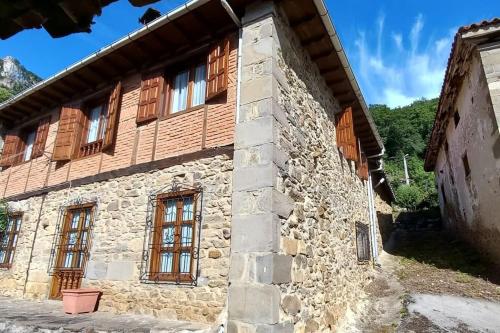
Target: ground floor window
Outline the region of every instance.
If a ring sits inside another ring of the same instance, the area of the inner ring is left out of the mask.
[[[151,213],[147,224],[146,237],[147,244],[144,251],[144,261],[141,276],[142,282],[156,282],[184,284],[196,284],[198,260],[199,223],[201,216],[201,191],[189,189],[176,189],[166,193],[155,194],[150,197]]]
[[[92,203],[88,204],[78,205],[63,208],[61,220],[57,227],[57,234],[52,251],[52,255],[54,259],[51,269],[53,277],[50,296],[53,300],[61,297],[61,290],[66,289],[76,289],[80,287],[82,278],[84,276],[86,263],[90,252],[90,236],[94,221],[95,205]]]
[[[4,231],[0,231],[0,268],[10,268],[12,264],[13,260],[14,252],[17,244],[22,218],[22,214],[14,214],[8,216],[7,223]]]
[[[366,262],[370,260],[370,248],[369,231],[369,226],[362,223],[356,222],[356,240],[357,254],[357,258],[359,262]]]

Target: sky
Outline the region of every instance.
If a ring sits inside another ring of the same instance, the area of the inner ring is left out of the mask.
[[[417,99],[438,97],[439,95],[454,35],[460,26],[500,16],[500,0],[494,0],[346,0],[325,0],[350,62],[368,104],[386,104],[393,107],[406,105]],[[19,33],[7,40],[0,41],[0,58],[9,55],[18,59],[25,67],[43,78],[47,78],[129,33],[141,27],[138,20],[147,7],[135,8],[126,0],[120,0],[104,8],[101,16],[95,18],[91,33],[80,33],[57,39],[51,38],[45,30],[27,30]],[[164,14],[185,2],[181,0],[162,0],[152,6]]]

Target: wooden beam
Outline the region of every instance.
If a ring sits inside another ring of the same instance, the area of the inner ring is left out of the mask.
[[[210,28],[214,25],[212,24],[211,24],[201,12],[194,11],[190,11],[192,12],[188,12],[194,17],[194,19],[200,22],[203,27],[207,27],[205,28],[209,31],[205,31],[205,33],[208,33],[212,39],[216,34],[216,32],[212,29]]]
[[[333,54],[335,52],[332,50],[328,50],[311,56],[311,59],[313,62],[319,60],[323,58],[325,58]]]
[[[85,88],[91,88],[95,86],[97,84],[95,83],[90,81],[86,78],[81,75],[81,74],[77,72],[73,72],[72,75],[74,77],[80,82],[84,85]]]
[[[85,69],[89,71],[92,75],[96,76],[99,80],[100,81],[107,81],[108,79],[109,78],[105,77],[97,70],[92,67],[92,64],[90,64],[86,66]]]
[[[323,75],[329,74],[339,70],[340,68],[341,70],[341,66],[337,65],[322,69],[320,69],[320,74]]]
[[[39,91],[37,95],[36,93],[31,95],[31,98],[39,101],[42,105],[46,106],[55,104],[56,103],[52,100],[42,95],[44,94],[40,92]]]
[[[305,39],[301,42],[301,45],[306,48],[312,44],[316,43],[323,40],[327,35],[323,33],[322,34]]]
[[[290,21],[290,25],[292,28],[296,28],[300,26],[308,23],[312,21],[319,16],[315,13],[314,14],[308,15],[297,20]]]
[[[58,92],[60,91],[55,90],[53,86],[48,86],[46,90],[45,91],[45,95],[46,93],[49,97],[52,96],[51,98],[55,100],[60,99],[58,100],[62,100],[66,98],[66,96],[60,93]],[[51,90],[48,90],[49,89]]]
[[[334,79],[326,80],[326,84],[329,86],[332,86],[340,84],[346,82],[346,79],[344,78],[338,78]]]

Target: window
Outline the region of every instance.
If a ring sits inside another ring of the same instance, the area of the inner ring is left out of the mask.
[[[22,214],[17,214],[8,216],[7,225],[4,231],[0,232],[0,268],[10,268],[12,264],[13,260],[14,252],[16,247],[21,224],[22,218]]]
[[[176,113],[201,105],[205,103],[206,85],[206,64],[200,64],[187,70],[183,70],[176,75],[172,81],[172,86],[170,110],[171,113]]]
[[[459,110],[455,111],[453,118],[454,116],[454,119],[455,129],[458,125],[460,120],[460,116],[458,112],[458,111]]]
[[[8,133],[5,137],[4,142],[4,148],[2,153],[2,157],[0,161],[0,166],[7,167],[31,160],[39,157],[43,155],[46,141],[50,124],[51,117],[49,116],[40,120],[37,126],[23,128],[19,130]]]
[[[366,262],[370,260],[370,249],[369,230],[368,226],[360,222],[356,222],[356,242],[357,258],[359,262]]]
[[[354,130],[353,115],[353,111],[351,107],[348,107],[337,116],[336,127],[336,133],[337,145],[340,150],[346,159],[354,161],[359,161],[358,144],[357,138]]]
[[[153,280],[158,280],[178,282],[192,282],[194,249],[195,245],[195,230],[196,194],[191,191],[186,191],[181,194],[176,196],[168,195],[160,195],[157,199],[157,204],[155,222],[153,233],[153,243],[149,277]]]
[[[88,156],[97,153],[101,151],[105,132],[107,117],[107,113],[108,109],[107,104],[104,100],[100,100],[87,104],[86,111],[84,114],[85,118],[85,123],[84,133],[82,137],[79,157]]]
[[[79,288],[89,254],[90,244],[90,237],[94,219],[95,207],[93,203],[68,207],[62,217],[62,226],[57,226],[57,242],[52,251],[56,256],[55,263],[51,260],[51,269],[53,277],[50,294],[50,299],[59,299],[61,296],[61,290]]]
[[[462,158],[463,165],[465,174],[466,179],[468,177],[469,177],[471,172],[468,159],[467,153],[465,153]]]
[[[26,136],[24,153],[23,157],[23,161],[28,161],[30,160],[32,155],[33,147],[35,141],[36,131],[34,130],[32,131],[30,131]]]

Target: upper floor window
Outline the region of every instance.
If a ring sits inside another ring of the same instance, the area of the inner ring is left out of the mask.
[[[37,126],[23,128],[7,133],[4,140],[4,144],[0,166],[7,167],[37,158],[43,155],[50,124],[50,116],[39,121]]]
[[[171,102],[170,107],[171,113],[176,113],[182,111],[201,105],[205,103],[206,87],[206,64],[201,64],[191,67],[190,69],[179,72],[173,79],[171,96]]]
[[[358,141],[355,132],[354,128],[353,113],[352,107],[349,107],[344,110],[337,116],[336,123],[336,131],[337,147],[339,148],[346,159],[357,162],[359,160],[359,156]]]
[[[7,225],[4,231],[0,231],[0,268],[10,268],[12,264],[13,260],[14,252],[16,247],[22,219],[22,214],[16,214],[8,216]]]
[[[104,98],[87,102],[83,105],[68,105],[61,108],[58,131],[54,145],[54,151],[51,159],[58,161],[66,161],[76,157],[82,157],[91,155],[105,150],[113,146],[116,134],[118,119],[119,104],[121,99],[121,82],[118,82],[111,91],[111,93]]]
[[[229,51],[229,42],[227,39],[217,43],[213,44],[207,55],[207,58],[202,61],[193,61],[192,65],[182,68],[182,70],[172,72],[168,68],[165,73],[161,71],[154,73],[150,73],[143,75],[142,79],[137,116],[137,123],[142,123],[156,119],[161,115],[174,114],[189,110],[193,108],[204,104],[209,100],[218,96],[227,91],[228,83]]]

